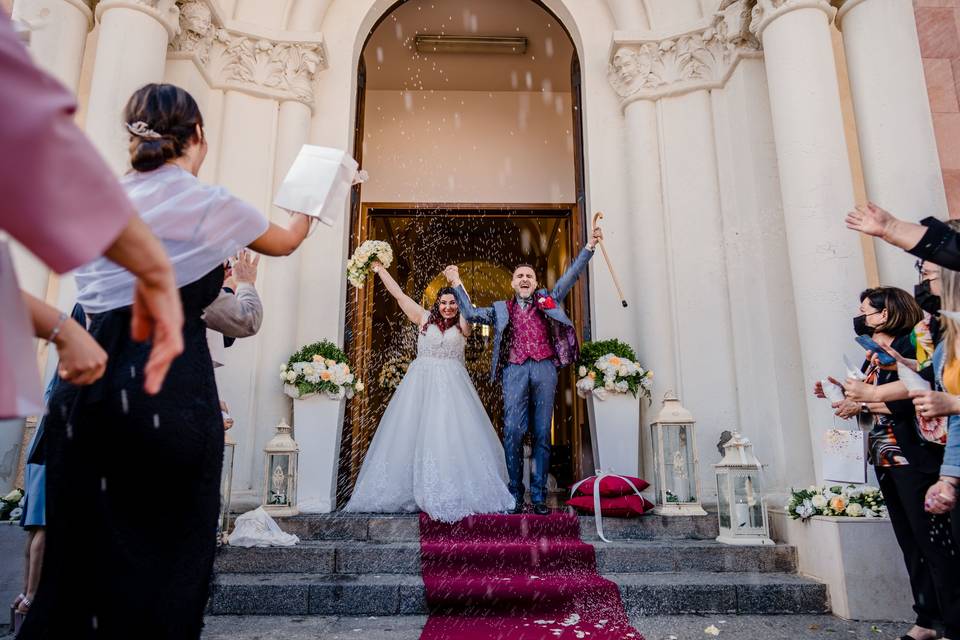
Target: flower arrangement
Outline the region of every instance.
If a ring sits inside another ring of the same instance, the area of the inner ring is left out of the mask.
[[[23,489],[16,488],[0,499],[0,521],[12,520],[16,520],[20,518],[22,514],[22,509],[20,505],[24,495]]]
[[[391,265],[394,257],[392,247],[385,241],[367,240],[358,247],[347,263],[347,279],[354,287],[359,288],[363,287],[370,273],[370,265],[375,261],[379,261],[386,269]]]
[[[785,507],[789,516],[793,519],[807,520],[815,515],[871,518],[887,516],[887,509],[882,495],[879,489],[874,487],[849,485],[845,487],[837,485],[826,487],[810,486],[808,489],[792,490],[790,499]]]
[[[380,372],[378,381],[381,388],[392,390],[397,388],[405,375],[410,365],[409,361],[402,357],[398,356],[392,358],[385,362]]]
[[[332,399],[352,398],[355,394],[364,391],[364,384],[351,373],[345,353],[327,339],[306,346],[291,356],[286,364],[281,366],[281,378],[284,383],[284,393],[295,399],[317,393],[325,393]]]
[[[584,343],[578,364],[577,394],[581,397],[592,395],[602,401],[611,393],[631,393],[636,397],[641,393],[650,403],[651,399],[652,372],[643,368],[637,361],[636,352],[628,345],[616,339]]]

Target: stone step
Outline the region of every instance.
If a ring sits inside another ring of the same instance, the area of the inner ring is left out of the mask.
[[[275,519],[284,531],[297,535],[302,540],[355,540],[387,543],[419,540],[419,522],[417,514],[347,514],[338,512],[332,514],[279,517]],[[696,540],[712,540],[719,534],[716,515],[671,517],[648,514],[637,518],[606,518],[602,521],[606,538],[613,540],[691,539]],[[598,540],[594,518],[589,516],[581,516],[580,521],[581,537],[586,540]]]
[[[216,557],[216,573],[294,573],[317,574],[408,574],[419,575],[421,570],[419,542],[402,542],[382,543],[334,540],[304,542],[292,547],[251,548],[223,547]],[[796,571],[796,553],[793,547],[786,545],[767,547],[742,547],[723,545],[713,541],[687,540],[617,540],[610,543],[594,542],[597,566],[601,573],[635,573],[696,571],[723,572],[791,573]],[[515,551],[522,554],[529,545],[519,546]],[[507,545],[503,545],[505,554],[514,552]]]
[[[416,575],[356,574],[315,575],[303,574],[221,574],[216,577],[209,612],[215,615],[339,615],[365,616],[420,615],[428,612],[422,580]],[[689,572],[683,573],[611,574],[606,576],[618,585],[626,609],[629,615],[722,614],[787,614],[822,613],[828,611],[828,599],[825,585],[791,574],[779,574]]]

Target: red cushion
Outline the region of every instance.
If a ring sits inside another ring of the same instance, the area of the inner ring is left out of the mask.
[[[600,503],[601,515],[615,517],[629,517],[643,514],[653,509],[654,505],[644,497],[635,495],[601,498]],[[579,496],[566,501],[567,505],[587,514],[594,514],[594,496]]]
[[[600,497],[614,497],[635,494],[629,484],[619,477],[611,476],[605,476],[600,483]],[[577,489],[577,494],[591,496],[594,494],[594,488],[596,481],[596,476],[591,476],[582,483]],[[642,479],[629,476],[623,476],[631,481],[635,486],[638,491],[642,491],[649,487],[649,483]]]

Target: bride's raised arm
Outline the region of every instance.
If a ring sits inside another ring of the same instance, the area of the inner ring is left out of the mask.
[[[392,277],[388,271],[378,262],[374,262],[371,266],[372,270],[379,275],[387,290],[398,302],[401,308],[411,322],[418,325],[422,324],[428,312],[405,293],[400,286]]]

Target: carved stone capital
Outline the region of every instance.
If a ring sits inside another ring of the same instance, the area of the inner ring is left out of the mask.
[[[723,86],[741,58],[760,56],[758,41],[750,31],[750,0],[725,0],[716,14],[705,22],[684,32],[667,36],[648,32],[642,33],[615,32],[607,78],[625,105],[636,100],[652,100],[671,95],[676,95],[696,90],[717,88]]]
[[[757,0],[752,10],[752,16],[750,29],[758,39],[762,40],[763,32],[769,24],[782,16],[795,10],[813,8],[820,9],[827,15],[828,21],[832,21],[836,13],[836,9],[826,0]]]
[[[122,8],[140,11],[156,19],[166,30],[171,41],[179,32],[179,15],[180,11],[175,0],[100,0],[96,5],[95,15],[97,20],[102,20],[102,16],[109,10]]]
[[[180,33],[171,42],[169,48],[171,57],[193,59],[212,86],[222,89],[233,89],[281,100],[295,100],[313,107],[315,82],[319,72],[327,67],[326,49],[321,36],[312,34],[306,39],[302,33],[280,32],[251,33],[228,24],[206,0],[180,0]]]

